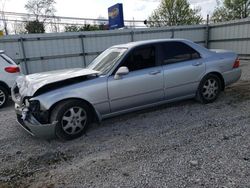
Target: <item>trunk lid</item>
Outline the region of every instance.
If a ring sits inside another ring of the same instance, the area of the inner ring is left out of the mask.
[[[210,49],[210,51],[217,53],[235,53],[233,51],[221,49]]]

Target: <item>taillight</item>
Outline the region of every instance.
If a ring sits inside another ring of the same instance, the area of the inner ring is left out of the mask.
[[[20,68],[18,67],[6,67],[5,70],[6,72],[11,73],[16,73],[20,72]]]
[[[240,60],[237,58],[233,66],[233,68],[238,68],[240,65]]]

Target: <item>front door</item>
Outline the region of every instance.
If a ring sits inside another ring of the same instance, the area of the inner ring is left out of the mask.
[[[163,83],[163,72],[161,66],[157,65],[156,50],[155,46],[145,46],[133,50],[129,53],[121,63],[117,69],[122,66],[126,66],[129,70],[128,74],[123,76],[117,80],[114,79],[114,75],[110,76],[108,80],[108,90],[111,109],[111,112],[115,112],[124,110],[144,105],[149,104],[163,100],[164,96]]]

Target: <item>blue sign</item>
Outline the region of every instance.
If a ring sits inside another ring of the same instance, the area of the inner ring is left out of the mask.
[[[123,9],[123,5],[121,3],[117,3],[119,4],[116,4],[108,8],[109,22],[109,29],[115,29],[124,27]]]

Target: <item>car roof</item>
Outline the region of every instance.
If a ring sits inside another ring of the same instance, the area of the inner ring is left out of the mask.
[[[153,40],[147,40],[132,42],[127,43],[113,46],[113,47],[118,48],[132,48],[138,46],[150,44],[153,44],[161,42],[170,42],[168,41],[177,42],[191,42],[190,40],[182,39],[157,39]]]

